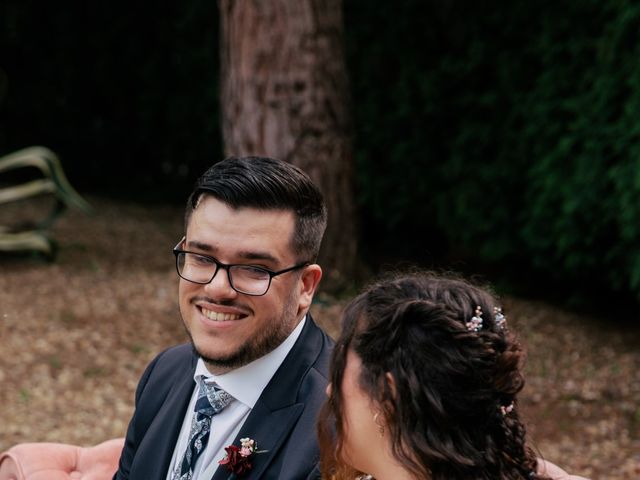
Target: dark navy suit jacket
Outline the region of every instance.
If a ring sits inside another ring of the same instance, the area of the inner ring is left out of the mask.
[[[260,449],[268,451],[253,456],[253,468],[241,478],[254,479],[291,480],[313,478],[317,475],[316,465],[319,459],[315,425],[318,412],[325,398],[330,350],[333,344],[330,338],[316,326],[308,314],[307,321],[297,341],[259,398],[233,443],[238,446],[240,438],[249,437],[257,441]],[[169,466],[194,385],[193,378],[197,359],[189,343],[171,348],[157,356],[147,368],[140,381],[136,393],[136,409],[129,425],[123,450],[114,480],[165,480]],[[220,466],[215,473],[212,480],[226,480],[230,473]]]

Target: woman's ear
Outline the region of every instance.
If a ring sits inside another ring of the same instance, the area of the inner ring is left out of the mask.
[[[397,389],[395,380],[391,372],[386,372],[385,377],[388,386],[391,392],[394,399],[396,399],[397,395]]]
[[[381,408],[389,414],[394,415],[396,411],[397,389],[396,382],[393,376],[390,372],[386,372],[384,377],[379,378],[380,386],[380,390],[390,392],[390,398],[385,398],[379,408]]]

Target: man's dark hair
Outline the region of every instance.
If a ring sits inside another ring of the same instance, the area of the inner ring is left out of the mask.
[[[327,212],[322,194],[319,189],[301,169],[284,161],[266,157],[251,156],[247,157],[230,157],[215,164],[210,168],[197,180],[193,191],[188,199],[185,216],[185,229],[192,214],[203,195],[210,195],[233,208],[241,208],[245,207],[266,210],[278,210],[293,211],[295,218],[294,233],[291,242],[293,252],[298,256],[300,261],[313,261],[317,257],[327,221]]]

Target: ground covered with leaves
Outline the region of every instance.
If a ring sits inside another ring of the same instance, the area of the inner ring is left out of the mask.
[[[145,206],[89,197],[97,213],[91,217],[69,212],[58,221],[51,232],[60,245],[56,261],[48,264],[36,258],[0,256],[0,430],[0,451],[22,441],[50,441],[89,445],[124,435],[133,409],[133,394],[139,377],[147,363],[164,348],[186,340],[176,304],[177,281],[171,250],[182,234],[182,208],[170,206]],[[595,479],[640,479],[640,330],[570,312],[539,301],[508,297],[504,299],[508,318],[528,350],[527,384],[519,402],[532,440],[541,455],[573,472]],[[321,296],[313,308],[314,316],[334,335],[343,301]],[[13,216],[38,213],[40,206],[29,204],[9,210],[3,207],[3,215]]]

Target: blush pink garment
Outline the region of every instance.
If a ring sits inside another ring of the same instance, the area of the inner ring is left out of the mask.
[[[0,480],[111,480],[118,467],[118,463],[124,442],[124,437],[107,441],[92,447],[81,447],[73,445],[57,443],[23,443],[15,446],[0,455]]]

